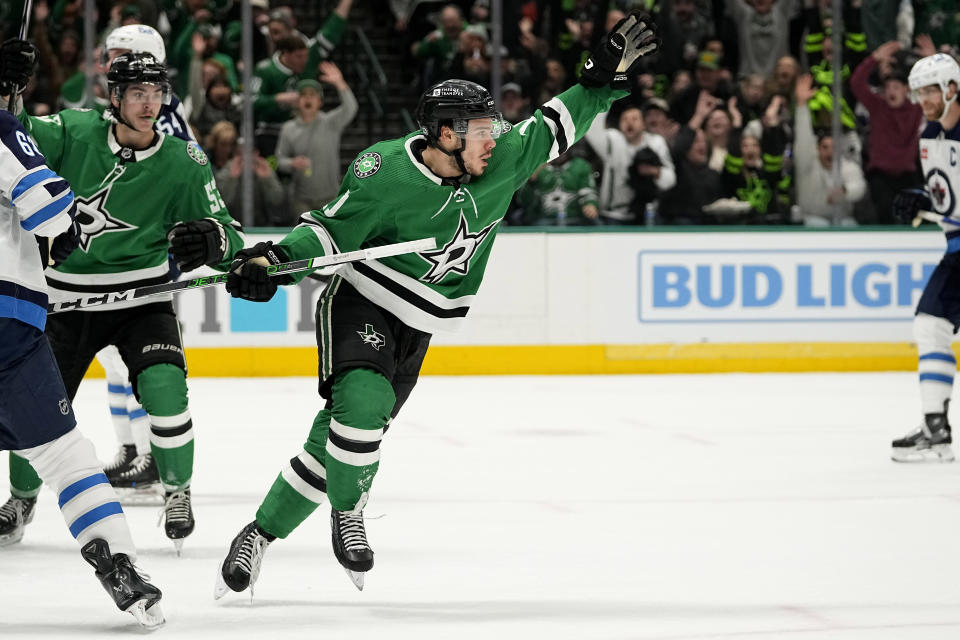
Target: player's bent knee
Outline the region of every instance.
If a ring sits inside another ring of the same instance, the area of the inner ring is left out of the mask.
[[[181,413],[187,409],[187,396],[186,375],[183,369],[173,364],[164,363],[149,366],[141,371],[137,376],[137,389],[140,403],[149,415],[169,416]]]
[[[949,351],[954,331],[953,325],[949,320],[923,313],[915,315],[913,326],[914,338],[921,352],[935,350]]]
[[[44,482],[57,492],[78,477],[102,471],[102,465],[97,457],[93,444],[78,431],[75,427],[58,438],[39,446],[16,452],[27,459]]]
[[[340,424],[359,429],[382,429],[388,420],[396,400],[392,385],[383,375],[370,369],[361,368],[351,370],[339,375],[333,386],[333,398],[332,419]]]

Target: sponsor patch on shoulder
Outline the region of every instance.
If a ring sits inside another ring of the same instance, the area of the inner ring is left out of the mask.
[[[204,151],[200,148],[198,144],[194,142],[187,142],[186,148],[188,156],[198,164],[202,166],[208,164],[208,158]]]
[[[381,157],[379,153],[373,152],[367,152],[355,161],[353,168],[354,173],[357,178],[366,178],[376,173],[381,166]]]

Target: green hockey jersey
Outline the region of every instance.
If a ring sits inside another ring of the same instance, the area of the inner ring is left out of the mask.
[[[524,209],[523,223],[530,225],[578,226],[596,224],[584,214],[583,209],[587,204],[598,205],[598,199],[593,169],[584,158],[575,157],[560,165],[550,163],[543,166],[518,193],[518,199]]]
[[[542,163],[552,160],[585,134],[597,114],[607,110],[614,100],[627,94],[606,88],[590,89],[576,85],[550,101],[499,138],[483,175],[455,187],[436,175],[418,158],[417,147],[425,145],[425,137],[417,132],[404,138],[377,143],[360,154],[349,168],[336,198],[322,209],[303,214],[301,221],[279,244],[293,260],[424,238],[436,238],[436,249],[343,266],[338,273],[371,301],[386,309],[408,325],[428,333],[456,329],[466,315],[480,285],[498,228],[514,193]]]
[[[66,110],[54,115],[41,117],[20,116],[21,121],[37,142],[50,167],[69,182],[76,198],[78,219],[82,230],[79,247],[58,268],[45,270],[52,302],[170,281],[167,234],[176,222],[210,218],[218,220],[225,229],[228,244],[224,261],[215,267],[225,271],[233,254],[243,246],[244,240],[239,224],[230,217],[214,181],[207,156],[196,144],[159,133],[153,145],[143,151],[124,148],[118,143],[113,132],[114,123],[89,110]],[[167,295],[90,308],[96,310],[135,306],[171,298]]]

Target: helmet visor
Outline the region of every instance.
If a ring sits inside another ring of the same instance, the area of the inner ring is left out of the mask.
[[[486,118],[460,119],[454,120],[453,129],[457,135],[465,140],[473,140],[484,141],[490,139],[496,139],[510,130],[512,127],[498,111],[491,117]]]
[[[129,103],[136,104],[143,104],[148,103],[169,105],[171,93],[169,84],[165,83],[138,83],[125,86],[121,93],[121,99]]]

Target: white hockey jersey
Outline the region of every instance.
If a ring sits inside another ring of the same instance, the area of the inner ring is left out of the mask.
[[[47,167],[45,159],[16,117],[6,111],[0,111],[0,317],[13,318],[43,330],[46,322],[47,290],[36,236],[55,237],[69,228],[75,212],[74,195],[68,183]]]
[[[947,253],[960,252],[960,228],[956,221],[960,216],[957,206],[957,194],[953,182],[960,186],[960,123],[949,131],[945,131],[939,122],[928,122],[921,135],[919,142],[920,156],[925,185],[931,199],[934,212],[952,218],[954,222],[946,221],[939,223],[946,233],[947,241]]]

